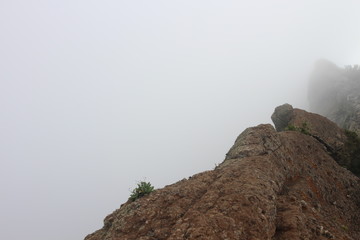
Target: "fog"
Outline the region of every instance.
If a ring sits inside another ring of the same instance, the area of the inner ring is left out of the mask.
[[[102,226],[102,219],[125,202],[138,181],[150,181],[157,189],[202,171],[209,170],[222,161],[238,135],[246,128],[262,123],[271,123],[270,116],[275,107],[288,102],[295,107],[307,109],[307,80],[315,61],[320,58],[328,59],[341,67],[360,62],[360,32],[357,27],[360,20],[358,1],[287,1],[283,0],[231,1],[156,1],[96,1],[92,0],[50,1],[1,0],[0,5],[0,189],[0,233],[2,239],[11,240],[29,239],[38,240],[72,240],[81,239]]]

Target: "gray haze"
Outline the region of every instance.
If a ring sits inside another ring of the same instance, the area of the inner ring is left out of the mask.
[[[314,62],[320,58],[329,59],[339,66],[360,62],[359,1],[301,0],[213,1],[209,0],[189,1],[172,1],[66,0],[59,1],[43,0],[0,0],[0,191],[0,237],[7,240],[31,239],[36,240],[77,240],[101,227],[103,218],[127,200],[130,190],[138,181],[146,179],[159,188],[201,171],[212,169],[216,163],[220,163],[238,135],[247,127],[270,122],[270,115],[275,107],[286,102],[300,108],[307,108],[306,96],[307,80]]]

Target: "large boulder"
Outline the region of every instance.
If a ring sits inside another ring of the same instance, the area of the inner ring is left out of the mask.
[[[281,131],[285,130],[289,123],[292,117],[293,109],[293,107],[289,104],[283,104],[283,105],[276,107],[274,112],[271,117],[277,131]]]

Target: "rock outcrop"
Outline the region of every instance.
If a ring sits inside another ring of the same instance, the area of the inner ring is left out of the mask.
[[[275,110],[271,117],[277,131],[281,131],[285,130],[288,126],[293,116],[293,107],[289,104],[285,104],[275,108]]]
[[[334,123],[330,121],[326,118],[318,114],[310,113],[300,109],[293,109],[291,105],[285,104],[276,108],[274,112],[271,117],[273,121],[277,131],[292,130],[297,130],[305,134],[313,137],[323,144],[331,154],[334,154],[342,149],[347,140],[347,137],[344,130],[340,128]]]
[[[84,240],[159,240],[192,239],[215,240],[233,239],[246,240],[303,240],[340,239],[355,240],[360,239],[360,180],[348,170],[338,165],[330,150],[336,151],[345,144],[346,137],[342,129],[322,116],[287,106],[278,108],[274,114],[275,124],[280,131],[276,131],[271,125],[267,124],[246,129],[237,139],[234,145],[228,152],[224,161],[213,170],[204,172],[157,190],[133,202],[129,201],[105,218],[103,228],[87,236]],[[306,130],[302,131],[284,131],[290,124]]]
[[[315,67],[311,75],[308,92],[308,97],[311,111],[318,113],[328,118],[336,123],[341,127],[356,132],[360,135],[360,69],[359,65],[347,66],[344,68],[340,68],[334,64],[326,60],[320,60],[315,65]]]

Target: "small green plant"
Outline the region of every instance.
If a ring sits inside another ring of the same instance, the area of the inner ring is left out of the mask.
[[[308,123],[307,122],[303,122],[301,126],[301,127],[296,126],[292,125],[288,125],[285,129],[287,131],[296,131],[306,135],[310,135]]]
[[[284,129],[287,131],[296,131],[297,129],[298,128],[293,125],[289,125]]]
[[[129,198],[129,200],[134,201],[154,191],[154,187],[152,186],[150,182],[146,182],[142,181],[143,182],[138,183],[136,188],[132,190],[131,194]]]
[[[340,225],[341,229],[347,232],[349,230],[348,227],[349,226],[344,225]]]
[[[300,128],[300,132],[307,135],[310,135],[308,123],[307,122],[303,122],[301,127]]]

